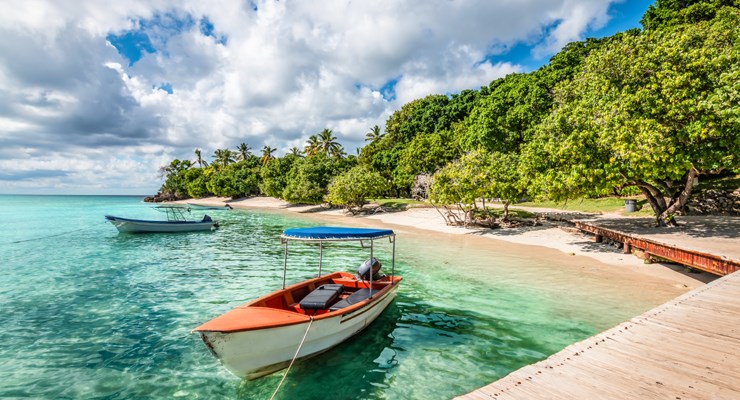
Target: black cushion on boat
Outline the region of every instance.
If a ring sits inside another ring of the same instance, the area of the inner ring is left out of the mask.
[[[352,305],[362,301],[368,298],[379,291],[374,289],[372,291],[369,289],[360,289],[355,292],[351,295],[345,299],[337,303],[330,308],[331,311],[335,311]]]
[[[314,290],[302,299],[299,304],[301,309],[327,309],[330,303],[334,301],[342,292],[344,289],[343,285],[339,284],[326,284],[321,286],[320,286]]]

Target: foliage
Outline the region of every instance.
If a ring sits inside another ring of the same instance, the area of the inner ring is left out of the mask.
[[[418,135],[400,151],[398,164],[393,173],[393,182],[400,187],[411,187],[417,175],[424,174],[432,174],[438,169],[459,156],[460,153],[457,147],[453,145],[452,133],[448,131],[444,131],[423,135]]]
[[[251,149],[246,143],[242,143],[237,146],[236,160],[242,161],[246,160],[252,155],[251,150]]]
[[[228,149],[216,149],[213,156],[214,158],[212,165],[218,169],[218,168],[227,166],[235,161],[235,153]]]
[[[207,167],[209,163],[202,158],[202,153],[201,149],[195,149],[194,153],[197,159],[193,162],[196,163],[202,168],[203,167]]]
[[[740,96],[740,57],[737,25],[740,21],[740,11],[724,7],[713,21],[649,32],[638,35],[626,35],[590,53],[581,71],[573,80],[559,85],[556,92],[558,106],[538,128],[536,136],[524,151],[525,166],[538,192],[555,201],[581,195],[602,195],[624,186],[638,186],[649,200],[661,224],[671,223],[671,214],[680,208],[690,192],[693,178],[698,172],[737,167],[739,151],[740,111],[737,106]]]
[[[266,165],[269,161],[275,158],[273,154],[278,149],[265,145],[262,150],[262,156],[260,160],[262,165]]]
[[[371,129],[366,135],[365,141],[368,141],[373,142],[380,139],[385,135],[381,133],[381,129],[378,125],[374,125]]]
[[[476,200],[498,198],[504,202],[504,218],[508,218],[508,205],[520,199],[525,194],[521,187],[521,178],[519,172],[517,155],[497,152],[475,151],[463,156],[439,171],[433,177],[433,182],[430,188],[430,201],[444,205],[456,204],[464,211],[466,224],[472,220],[472,211],[477,208]]]
[[[298,203],[318,204],[322,202],[327,191],[327,187],[332,176],[332,163],[327,157],[319,153],[319,154],[296,160],[291,169],[287,175],[286,186],[281,197],[289,202]]]
[[[359,165],[333,178],[329,185],[326,199],[330,204],[346,206],[347,208],[360,207],[367,203],[367,198],[380,195],[388,189],[388,182],[378,173],[369,169],[367,166]]]
[[[652,30],[680,24],[690,24],[713,19],[720,8],[724,6],[738,6],[738,0],[657,0],[654,5],[649,6],[641,21],[645,30]]]
[[[480,148],[505,152],[515,152],[537,124],[550,110],[552,101],[548,90],[535,74],[511,74],[490,84],[490,95],[481,98],[472,110],[466,124],[466,132],[460,138],[461,147],[468,151]]]
[[[295,161],[299,159],[297,156],[289,155],[282,158],[274,158],[262,167],[260,173],[262,181],[259,185],[260,190],[265,195],[278,198],[282,197],[287,184],[287,177]]]
[[[188,160],[184,160],[174,159],[169,165],[161,167],[160,170],[161,175],[165,178],[165,182],[160,189],[160,194],[164,195],[171,198],[178,199],[187,197],[187,181],[185,177],[185,173],[193,164]]]
[[[229,197],[241,197],[258,194],[258,169],[247,160],[226,166],[214,171],[210,176],[206,185],[208,191],[216,196]]]
[[[188,196],[192,198],[204,197],[211,194],[208,190],[207,186],[208,178],[213,170],[210,168],[191,168],[185,172],[186,187]]]

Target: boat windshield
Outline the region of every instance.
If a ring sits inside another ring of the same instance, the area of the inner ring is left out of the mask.
[[[158,211],[165,213],[168,221],[188,221],[185,215],[184,211],[190,212],[189,208],[177,206],[158,206],[154,208]]]

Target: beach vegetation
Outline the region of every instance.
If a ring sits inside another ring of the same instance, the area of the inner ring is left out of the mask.
[[[187,195],[192,198],[204,197],[212,194],[207,187],[208,178],[213,171],[213,168],[191,168],[186,171],[185,175]]]
[[[328,187],[328,193],[325,200],[330,204],[342,206],[350,210],[357,208],[361,208],[368,203],[368,198],[378,196],[386,192],[389,185],[388,181],[377,172],[364,165],[358,165],[333,178]]]
[[[274,153],[278,150],[267,145],[263,147],[262,152],[262,156],[260,160],[262,165],[266,165],[269,161],[275,158]]]
[[[502,222],[508,221],[509,215],[509,205],[518,201],[526,195],[526,191],[522,188],[522,179],[519,173],[518,156],[513,153],[489,152],[485,150],[479,150],[465,154],[459,159],[449,164],[434,174],[429,192],[429,199],[432,205],[444,208],[445,212],[440,212],[446,219],[449,224],[463,224],[480,223],[480,220],[489,218],[485,204],[486,199],[496,199],[503,204]]]
[[[259,187],[262,194],[277,198],[282,198],[285,189],[287,185],[288,174],[291,170],[295,161],[301,158],[290,154],[281,158],[274,158],[262,167],[260,171],[261,180]]]
[[[213,166],[218,169],[218,168],[225,167],[234,162],[235,162],[235,153],[228,149],[215,149],[213,156],[214,159],[212,163]]]
[[[239,161],[243,161],[248,159],[252,154],[251,149],[247,144],[243,142],[237,146],[236,158],[235,159]]]
[[[365,141],[368,141],[373,142],[378,140],[382,138],[384,134],[381,132],[381,128],[377,125],[376,125],[371,128],[369,132],[366,133]]]
[[[328,157],[321,153],[296,160],[287,175],[286,182],[286,186],[281,197],[287,201],[295,203],[318,204],[323,202],[324,197],[327,193],[328,184],[333,176],[333,167],[335,163]]]
[[[204,167],[208,167],[208,163],[207,161],[203,159],[201,149],[195,149],[194,153],[196,157],[196,159],[193,164],[198,164],[200,168]]]
[[[560,201],[577,196],[600,196],[631,185],[640,189],[655,213],[657,226],[675,225],[674,215],[685,205],[692,190],[694,179],[701,173],[730,169],[738,164],[740,116],[737,105],[738,93],[737,78],[740,74],[740,54],[737,50],[740,39],[736,26],[740,23],[740,11],[725,7],[714,20],[697,23],[688,30],[683,26],[622,36],[619,41],[613,41],[588,56],[581,71],[573,79],[555,89],[557,106],[537,128],[535,136],[525,147],[522,153],[536,193],[552,200]]]

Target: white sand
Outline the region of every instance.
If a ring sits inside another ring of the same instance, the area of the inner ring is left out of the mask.
[[[227,203],[235,208],[251,208],[296,213],[300,213],[307,217],[333,222],[365,226],[391,225],[397,229],[401,227],[447,235],[473,235],[524,246],[529,254],[542,253],[543,257],[551,257],[552,253],[544,248],[558,250],[560,257],[574,257],[574,262],[582,263],[584,257],[597,262],[590,262],[595,266],[590,272],[604,275],[605,280],[614,275],[622,277],[634,275],[634,280],[644,284],[646,279],[654,280],[656,284],[662,286],[669,285],[675,289],[677,294],[690,290],[716,278],[709,273],[693,274],[685,273],[682,266],[659,264],[645,264],[643,260],[629,254],[623,254],[621,248],[610,247],[605,244],[595,245],[591,238],[580,234],[567,232],[561,228],[557,222],[547,222],[539,226],[492,230],[447,226],[439,213],[434,208],[414,208],[401,212],[385,212],[364,216],[350,216],[338,209],[330,209],[319,206],[294,206],[282,200],[269,197],[257,197],[233,200],[226,198],[212,197],[208,198],[187,200],[188,203],[215,206],[221,206]]]

